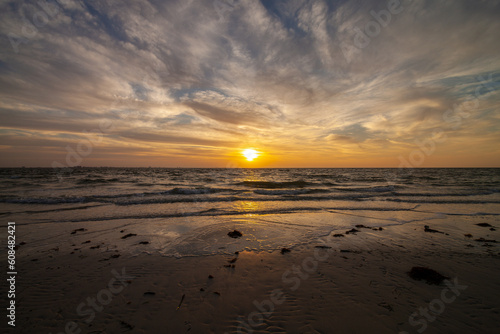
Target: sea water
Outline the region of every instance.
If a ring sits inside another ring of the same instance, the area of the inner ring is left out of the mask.
[[[377,169],[355,168],[325,169],[321,168],[301,169],[239,169],[141,168],[80,168],[56,170],[49,168],[0,168],[0,214],[4,222],[15,220],[20,238],[41,249],[55,245],[78,244],[77,237],[99,240],[105,249],[127,249],[133,253],[147,252],[178,256],[228,253],[237,250],[270,250],[312,241],[333,231],[350,228],[359,223],[376,227],[449,217],[463,220],[496,222],[500,216],[500,169],[437,168],[429,169]],[[242,230],[243,238],[232,240],[226,233],[234,229]],[[122,239],[123,233],[138,234],[132,238]],[[69,233],[78,228],[86,228],[83,232]],[[148,242],[139,245],[138,241]]]

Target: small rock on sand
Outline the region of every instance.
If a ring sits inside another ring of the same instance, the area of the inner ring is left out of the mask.
[[[121,238],[121,239],[125,239],[130,237],[137,236],[137,234],[130,233],[128,234],[127,234],[122,237]]]
[[[449,277],[444,276],[436,271],[432,269],[425,267],[412,267],[412,268],[408,273],[408,274],[412,279],[417,280],[425,280],[428,284],[432,284],[439,285],[446,279],[449,279]]]
[[[230,232],[229,231],[227,235],[232,238],[237,238],[242,236],[242,233],[240,231],[236,230]]]
[[[280,252],[282,253],[280,254],[283,254],[291,252],[291,250],[287,248],[282,248]]]

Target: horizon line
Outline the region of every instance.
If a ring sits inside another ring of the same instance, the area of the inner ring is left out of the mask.
[[[490,168],[500,169],[500,166],[491,167],[493,166],[469,167],[464,166],[446,167],[440,167],[436,166],[430,167],[183,167],[179,166],[175,167],[159,166],[86,166],[62,167],[36,166],[0,166],[0,169],[32,169],[36,168],[55,169],[69,169],[92,168],[142,168],[183,169],[492,169]]]

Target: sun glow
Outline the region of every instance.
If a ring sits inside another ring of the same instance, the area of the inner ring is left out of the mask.
[[[252,161],[259,156],[259,152],[255,151],[257,150],[249,149],[247,149],[243,151],[242,154],[247,160],[248,161]]]

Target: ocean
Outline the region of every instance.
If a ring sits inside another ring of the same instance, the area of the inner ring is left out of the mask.
[[[285,246],[289,247],[309,242],[334,231],[351,228],[358,224],[374,227],[408,223],[420,220],[439,222],[444,219],[458,219],[472,222],[496,222],[500,216],[500,169],[489,168],[377,169],[356,168],[264,169],[115,168],[80,168],[61,170],[46,168],[0,168],[0,214],[4,222],[15,221],[18,228],[18,242],[24,241],[40,247],[64,245],[71,231],[84,227],[84,232],[73,233],[100,240],[108,248],[125,249],[131,253],[158,252],[166,256],[198,256],[232,252],[236,249],[271,251]],[[235,229],[242,230],[244,237],[227,243],[227,232]],[[121,240],[115,233],[134,233],[138,237]],[[141,238],[142,244],[138,245],[137,238]]]

